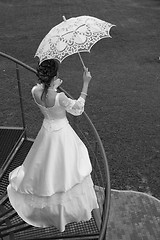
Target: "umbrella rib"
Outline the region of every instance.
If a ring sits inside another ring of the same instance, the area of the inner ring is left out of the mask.
[[[82,24],[82,25],[78,27],[74,30],[66,33],[60,36],[62,36],[62,37],[70,33],[75,32],[81,27],[86,25],[84,24]]]
[[[74,32],[75,31],[72,31],[68,32],[60,36],[62,37],[66,36],[66,35]]]

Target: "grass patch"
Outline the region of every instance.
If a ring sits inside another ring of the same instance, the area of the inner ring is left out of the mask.
[[[97,43],[92,49],[90,54],[86,53],[82,54],[85,62],[92,74],[93,78],[89,91],[86,107],[86,111],[95,125],[103,142],[109,162],[112,188],[123,189],[132,189],[147,192],[159,198],[160,200],[160,195],[159,191],[160,187],[159,175],[160,171],[160,136],[159,132],[160,128],[160,77],[159,73],[160,69],[160,64],[157,59],[160,54],[160,47],[159,43],[160,35],[160,30],[159,26],[160,18],[160,2],[155,0],[123,0],[119,1],[113,0],[73,0],[49,0],[45,1],[39,0],[28,0],[24,1],[16,0],[0,0],[1,16],[0,37],[1,51],[11,55],[35,68],[38,61],[34,57],[37,48],[42,39],[52,27],[62,21],[62,14],[68,18],[81,15],[89,15],[97,17],[117,25],[111,31],[112,39],[104,39]],[[15,73],[14,66],[10,65],[7,60],[0,58],[1,98],[2,100],[0,104],[1,112],[1,125],[19,125],[19,115]],[[31,98],[30,90],[37,80],[34,75],[22,70],[21,72],[23,96],[24,100],[27,128],[30,134],[35,136],[41,124],[41,116]],[[63,87],[75,97],[78,97],[82,84],[82,67],[77,55],[73,55],[65,60],[62,64],[60,72],[61,76],[64,81]]]

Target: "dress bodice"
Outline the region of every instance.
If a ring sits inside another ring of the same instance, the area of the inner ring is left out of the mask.
[[[57,93],[55,100],[55,102],[54,106],[50,107],[46,107],[41,105],[37,103],[35,99],[34,99],[36,103],[39,107],[41,111],[44,116],[45,119],[52,120],[62,119],[66,117],[66,111],[63,107],[59,105],[59,94],[61,93]]]
[[[41,105],[37,103],[35,98],[34,96],[34,92],[35,88],[39,87],[39,83],[38,85],[33,87],[32,89],[32,93],[35,103],[37,104],[41,111],[44,116],[45,119],[50,120],[56,120],[66,118],[66,111],[72,114],[73,115],[80,115],[83,113],[84,109],[85,100],[81,97],[78,98],[78,100],[74,100],[70,98],[67,97],[63,92],[59,93],[57,93],[55,98],[55,102],[54,106],[50,107],[46,107]]]

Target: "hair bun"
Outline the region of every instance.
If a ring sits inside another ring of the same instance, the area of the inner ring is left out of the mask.
[[[46,60],[44,61],[38,66],[37,71],[37,75],[39,79],[40,82],[46,84],[48,83],[50,86],[50,82],[53,77],[57,75],[58,67],[58,63],[53,59],[49,59],[51,60]]]

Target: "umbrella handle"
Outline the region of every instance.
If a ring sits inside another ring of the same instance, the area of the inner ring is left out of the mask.
[[[85,69],[87,69],[81,56],[80,52],[78,52],[79,57],[85,71],[87,70]]]

